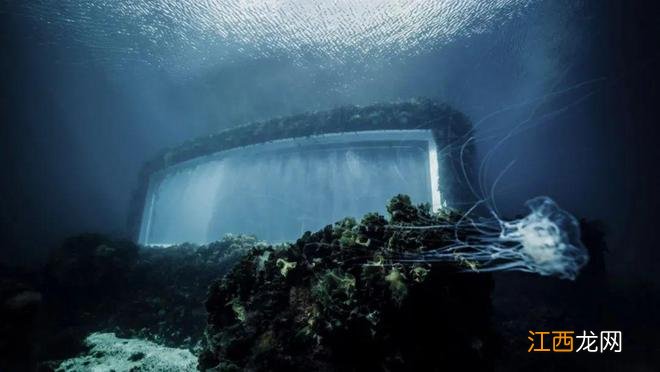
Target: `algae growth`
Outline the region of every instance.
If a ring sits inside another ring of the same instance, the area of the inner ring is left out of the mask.
[[[400,262],[401,254],[421,252],[453,239],[455,231],[447,229],[400,229],[393,226],[449,225],[459,217],[451,213],[436,214],[431,212],[428,205],[414,206],[406,195],[397,195],[388,204],[389,219],[371,212],[359,222],[349,217],[314,233],[308,232],[294,243],[280,246],[263,246],[254,248],[222,279],[212,285],[206,305],[209,315],[200,361],[200,369],[235,370],[392,370],[433,369],[450,361],[478,368],[488,366],[492,346],[489,322],[492,280],[489,274],[462,274],[458,265],[434,265]]]

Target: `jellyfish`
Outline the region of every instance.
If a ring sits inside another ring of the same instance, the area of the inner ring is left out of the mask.
[[[421,253],[409,254],[400,261],[415,262],[454,262],[466,272],[520,271],[534,273],[545,276],[553,276],[565,279],[574,280],[583,266],[588,262],[588,254],[580,239],[580,227],[575,217],[561,208],[548,196],[540,196],[525,202],[530,212],[520,219],[502,220],[496,213],[492,213],[491,217],[475,219],[465,214],[456,223],[443,225],[398,227],[415,229],[454,228],[456,236],[450,244],[439,247],[433,247]]]
[[[530,199],[525,204],[530,212],[522,218],[509,220],[500,217],[496,202],[496,186],[515,162],[514,158],[493,181],[490,187],[486,187],[486,174],[494,154],[510,140],[523,131],[534,128],[563,113],[593,95],[596,90],[591,90],[569,104],[537,116],[537,111],[543,103],[585,87],[603,83],[605,78],[598,78],[579,83],[490,113],[477,122],[469,132],[449,144],[446,148],[460,145],[460,165],[465,184],[477,201],[457,222],[448,222],[442,225],[409,227],[407,228],[449,228],[455,230],[454,239],[450,244],[434,247],[421,253],[408,254],[403,260],[417,262],[455,262],[466,271],[492,272],[497,271],[521,271],[574,280],[590,258],[580,239],[580,227],[576,218],[568,212],[560,208],[550,197],[541,196]],[[530,116],[514,125],[500,136],[494,131],[484,129],[481,139],[477,135],[477,129],[495,116],[507,111],[533,104]],[[495,144],[487,150],[478,168],[475,185],[472,181],[464,157],[467,147],[494,138]],[[485,207],[487,217],[473,216],[479,207]]]

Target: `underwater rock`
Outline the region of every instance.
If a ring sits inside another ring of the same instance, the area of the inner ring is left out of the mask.
[[[83,355],[62,362],[55,370],[59,372],[102,371],[150,371],[177,372],[196,371],[197,359],[189,350],[164,347],[149,341],[137,339],[127,339],[117,338],[114,333],[94,333],[85,338],[85,343],[89,350]]]
[[[91,303],[96,303],[98,296],[111,297],[121,291],[128,283],[128,275],[137,261],[138,255],[138,246],[130,241],[116,241],[99,234],[83,234],[65,240],[61,246],[50,252],[44,271],[44,283],[48,290],[55,291],[61,300],[71,307],[82,307]]]
[[[0,265],[0,371],[11,371],[28,370],[34,367],[34,351],[31,346],[35,340],[35,327],[40,309],[42,305],[42,294],[34,287],[34,274],[23,270],[11,269]]]
[[[88,334],[98,331],[111,331],[122,337],[147,339],[171,347],[195,349],[203,334],[206,316],[204,305],[208,287],[214,280],[223,276],[248,250],[260,244],[254,237],[239,235],[227,235],[222,240],[203,246],[184,244],[163,249],[140,247],[130,242],[113,240],[103,236],[87,234],[68,239],[62,246],[52,252],[43,274],[44,312],[47,318],[42,326],[41,351],[39,358],[43,360],[61,360],[79,354],[85,347],[83,341]]]
[[[139,247],[130,241],[116,241],[99,234],[83,234],[65,240],[62,245],[51,251],[42,274],[41,286],[44,296],[44,318],[40,327],[41,334],[38,347],[40,355],[39,359],[54,360],[67,358],[84,350],[83,340],[109,313],[117,309],[117,301],[130,283],[128,277],[137,260]]]
[[[165,249],[142,249],[134,269],[129,276],[132,286],[126,289],[132,292],[119,303],[119,308],[107,322],[107,328],[113,327],[121,334],[132,337],[145,337],[170,346],[195,348],[203,334],[206,315],[204,304],[209,285],[227,273],[240,258],[251,248],[264,244],[251,236],[227,234],[219,241],[201,246],[186,244],[169,247]]]
[[[427,205],[413,206],[406,196],[398,195],[388,205],[389,220],[377,214],[368,214],[359,222],[349,217],[314,233],[306,232],[295,244],[254,248],[223,278],[212,285],[206,304],[208,319],[203,350],[199,358],[199,370],[279,370],[283,371],[402,370],[437,370],[459,363],[468,370],[489,369],[493,348],[493,333],[490,326],[492,278],[489,274],[461,273],[457,265],[433,265],[403,262],[399,257],[406,252],[421,252],[451,239],[443,229],[396,229],[390,225],[439,225],[459,218],[451,214],[441,215],[431,213]]]

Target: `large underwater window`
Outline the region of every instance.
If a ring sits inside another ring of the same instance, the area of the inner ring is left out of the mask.
[[[238,148],[193,159],[158,172],[151,177],[140,232],[140,243],[150,245],[166,245],[188,242],[201,244],[213,241],[228,233],[252,234],[268,242],[280,242],[294,240],[306,231],[314,231],[332,222],[347,216],[359,217],[368,212],[379,211],[383,213],[387,200],[398,193],[408,194],[416,201],[430,203],[435,210],[440,207],[441,197],[438,187],[438,163],[436,147],[431,130],[388,130],[330,134],[281,140]]]

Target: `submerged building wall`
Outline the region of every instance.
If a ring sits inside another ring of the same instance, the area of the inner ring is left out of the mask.
[[[381,212],[388,199],[399,193],[409,194],[416,203],[427,202],[436,210],[442,207],[460,208],[468,199],[460,163],[460,148],[471,127],[466,117],[446,105],[426,100],[393,104],[383,104],[366,107],[345,107],[323,112],[306,114],[238,127],[167,150],[145,167],[134,204],[131,225],[139,242],[143,244],[164,245],[186,242],[205,243],[219,239],[224,233],[247,233],[272,242],[292,240],[305,231],[318,229],[345,216],[359,217],[368,212]]]

